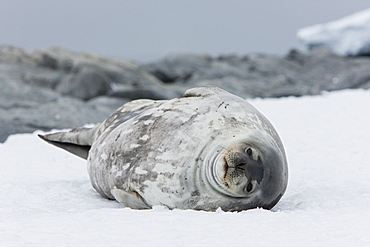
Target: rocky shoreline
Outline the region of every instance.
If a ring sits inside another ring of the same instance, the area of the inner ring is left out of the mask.
[[[0,142],[4,142],[10,134],[27,133],[35,131],[78,127],[90,123],[97,123],[103,120],[115,109],[124,103],[139,98],[146,98],[159,100],[180,97],[187,88],[207,85],[215,85],[242,97],[246,98],[263,97],[261,98],[312,95],[317,95],[324,91],[331,91],[352,88],[370,88],[370,57],[352,57],[338,56],[325,49],[318,48],[306,53],[293,50],[283,57],[254,54],[242,56],[231,56],[213,57],[206,55],[198,55],[182,54],[167,56],[157,62],[142,64],[135,64],[125,61],[104,58],[90,54],[78,53],[63,49],[50,49],[35,51],[27,51],[20,48],[0,45]]]

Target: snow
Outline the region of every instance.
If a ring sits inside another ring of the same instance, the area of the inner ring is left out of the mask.
[[[267,116],[278,130],[286,147],[289,163],[290,178],[287,192],[279,203],[271,210],[256,209],[238,213],[218,212],[205,212],[186,210],[171,210],[158,206],[151,210],[133,210],[123,207],[116,202],[104,199],[92,189],[87,176],[85,161],[62,150],[49,145],[38,138],[37,133],[12,135],[4,144],[0,144],[1,169],[0,178],[0,246],[182,246],[365,246],[369,246],[370,242],[370,165],[369,147],[370,133],[369,129],[370,115],[370,91],[358,90],[347,90],[333,93],[325,93],[321,96],[292,97],[277,99],[255,99],[250,102]]]
[[[297,34],[298,38],[306,45],[310,48],[317,46],[324,46],[328,47],[338,54],[345,55],[355,55],[370,54],[370,8],[362,11],[329,23],[320,24],[300,29]]]

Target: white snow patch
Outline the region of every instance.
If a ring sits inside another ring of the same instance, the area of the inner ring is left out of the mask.
[[[134,129],[130,129],[126,130],[120,133],[123,135],[128,134],[134,131],[132,130]]]
[[[105,160],[109,157],[104,153],[103,153],[100,155],[101,159]]]
[[[131,144],[130,147],[132,149],[137,148],[141,146],[140,144]]]
[[[161,163],[157,163],[153,169],[153,171],[158,171],[158,172],[163,171],[170,170],[168,169],[172,169],[174,168],[170,165]]]
[[[113,173],[114,173],[118,171],[118,167],[114,165],[111,167],[111,168],[110,172]]]
[[[370,8],[335,21],[323,24],[319,24],[298,30],[297,36],[302,42],[310,48],[317,46],[324,46],[328,47],[335,52],[342,55],[353,55],[370,54]]]
[[[138,174],[143,175],[148,173],[148,171],[144,170],[140,167],[136,167],[138,168],[135,168],[135,173]]]
[[[143,135],[143,136],[139,138],[139,140],[146,141],[150,138],[149,137],[148,135]]]
[[[36,134],[20,134],[11,136],[4,144],[0,144],[0,188],[0,246],[107,246],[111,247],[126,246],[235,246],[370,246],[370,212],[368,208],[370,204],[370,158],[369,153],[370,91],[356,90],[348,90],[311,97],[268,99],[256,99],[251,101],[272,123],[278,131],[283,141],[288,155],[290,179],[287,192],[276,206],[271,211],[260,209],[251,210],[239,213],[194,211],[190,210],[168,210],[158,206],[151,210],[133,210],[123,207],[117,202],[105,199],[92,189],[86,170],[86,161],[39,140]]]
[[[178,155],[178,153],[173,152],[175,151],[170,150],[168,151],[163,152],[155,157],[156,160],[164,160],[164,161],[168,160],[172,160],[176,159],[176,158]]]
[[[150,119],[145,121],[144,120],[144,125],[149,125],[153,123],[155,121]]]
[[[122,165],[122,169],[125,170],[128,168],[129,168],[130,164],[131,163],[126,163],[123,167]]]

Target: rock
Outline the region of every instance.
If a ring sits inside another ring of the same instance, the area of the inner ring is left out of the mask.
[[[186,81],[193,75],[198,71],[203,71],[209,68],[213,59],[206,55],[180,54],[173,54],[166,57],[157,62],[145,64],[141,65],[147,72],[153,75],[161,81],[165,83],[172,83],[182,81],[182,82]]]
[[[165,94],[167,90],[160,90],[161,82],[152,75],[148,73],[137,65],[128,62],[111,59],[106,59],[95,56],[89,54],[77,53],[62,49],[55,49],[57,48],[44,51],[34,52],[38,58],[38,65],[69,72],[60,82],[57,86],[57,91],[63,94],[75,97],[80,99],[87,100],[100,95],[109,95],[117,97],[122,97],[132,99],[136,99],[144,96],[151,99],[167,99],[173,96],[172,94]]]
[[[109,94],[110,96],[126,98],[132,100],[145,98],[146,99],[153,99],[158,100],[169,99],[180,96],[181,95],[177,94],[168,88],[163,86],[159,84],[155,85],[148,84],[148,85],[143,84],[133,85],[128,85],[120,84],[116,83],[118,84],[112,84],[112,93]]]
[[[23,64],[34,65],[36,61],[35,57],[31,55],[31,54],[20,48],[11,46],[0,46],[0,62],[4,62],[8,64]]]
[[[31,132],[39,129],[44,130],[78,127],[88,123],[97,123],[103,120],[114,110],[122,104],[132,99],[140,98],[165,99],[176,96],[173,92],[163,87],[161,82],[146,72],[137,65],[128,62],[102,58],[93,55],[73,52],[67,50],[54,48],[42,51],[27,52],[19,48],[7,46],[0,47],[0,81],[1,85],[0,96],[0,122],[2,126],[0,134],[1,141],[5,140],[9,134]],[[98,96],[104,97],[99,99]]]
[[[368,69],[370,65],[370,59],[366,58],[352,58],[340,56],[333,53],[328,49],[318,47],[320,48],[313,49],[309,54],[300,57],[304,61],[300,63],[301,67],[297,70],[298,74],[297,79],[299,79],[298,75],[302,75],[307,81],[307,85],[311,87],[317,87],[319,93],[323,91],[328,91],[339,90],[349,88],[360,88],[367,82],[370,77],[370,70]]]
[[[0,143],[2,143],[6,141],[8,137],[9,136],[13,134],[19,133],[21,131],[17,130],[17,129],[11,121],[3,120],[5,119],[0,119],[0,127],[1,125],[0,132]],[[1,109],[0,112],[2,112]]]
[[[111,81],[109,77],[104,74],[104,72],[95,69],[89,68],[82,68],[78,73],[65,76],[61,82],[60,82],[56,88],[56,91],[62,94],[67,95],[81,99],[88,100],[97,96],[108,94],[112,90],[110,85]]]
[[[1,88],[0,95],[0,142],[4,142],[9,134],[34,132],[36,130],[46,130],[78,127],[87,123],[97,123],[105,119],[116,107],[104,105],[103,106],[95,105],[90,105],[81,100],[65,97],[49,89],[31,86],[18,81],[8,80],[3,77],[0,77]]]
[[[244,98],[298,96],[319,94],[323,91],[341,90],[347,88],[370,88],[370,57],[345,57],[333,53],[328,49],[316,48],[307,53],[294,50],[284,57],[256,54],[241,56],[223,56],[213,58],[209,56],[185,54],[167,56],[156,63],[137,65],[128,62],[98,57],[94,55],[74,52],[62,49],[51,49],[29,52],[16,47],[0,46],[0,142],[4,142],[9,134],[78,127],[91,123],[97,123],[103,120],[121,105],[133,99],[144,98],[161,100],[180,97],[188,88],[207,85],[215,85]]]
[[[21,70],[20,73],[22,76],[21,80],[26,84],[33,86],[41,87],[51,89],[55,89],[65,75],[65,73],[59,71],[49,70],[37,67],[29,67],[28,65],[28,67]]]
[[[193,55],[185,55],[181,54],[176,57],[172,55],[159,61],[158,66],[152,63],[144,65],[142,67],[148,69],[147,73],[153,73],[157,75],[161,75],[158,79],[163,79],[162,74],[167,76],[165,78],[174,78],[170,85],[175,86],[183,91],[191,87],[207,85],[215,85],[242,97],[254,98],[255,97],[278,97],[291,96],[314,95],[319,94],[323,91],[327,91],[338,90],[346,88],[356,88],[361,87],[367,83],[370,70],[366,69],[370,67],[370,60],[367,58],[350,58],[337,55],[327,49],[321,48],[317,48],[308,53],[302,53],[296,50],[292,50],[286,57],[281,57],[253,54],[244,57],[230,56],[226,56],[215,58]],[[189,61],[197,61],[198,66],[193,67],[187,66],[185,71],[180,67],[189,63]],[[176,61],[173,65],[170,61]]]
[[[22,123],[22,132],[32,132],[37,129],[47,131],[53,129],[75,128],[80,127],[86,124],[95,124],[102,121],[111,114],[114,109],[104,106],[99,106],[87,104],[80,100],[66,97],[62,97],[56,101],[34,107],[25,111],[22,109],[17,109],[14,113],[13,117],[17,122]]]
[[[106,107],[112,109],[116,109],[123,105],[131,100],[128,99],[116,97],[106,96],[99,96],[92,99],[87,102],[89,105],[96,106],[101,106]]]
[[[312,26],[300,29],[297,34],[298,38],[310,49],[322,46],[329,48],[337,54],[351,56],[370,55],[370,8],[362,11],[332,22]]]
[[[7,77],[3,73],[0,76],[0,83],[1,87],[0,94],[0,109],[11,110],[17,108],[22,108],[27,109],[51,102],[56,101],[60,96],[60,95],[48,89],[33,87],[29,85],[25,84],[20,81]]]
[[[129,62],[111,59],[102,58],[94,55],[74,52],[59,48],[54,48],[42,51],[27,52],[19,48],[5,46],[0,48],[0,63],[13,66],[14,74],[21,75],[20,80],[25,83],[35,86],[44,87],[52,89],[56,88],[59,93],[85,100],[101,95],[110,94],[116,95],[121,93],[121,88],[130,87],[130,95],[135,94],[131,91],[138,89],[140,92],[147,88],[161,87],[161,82],[152,75],[148,73],[137,65]],[[158,95],[159,99],[167,98],[170,96],[164,96]],[[147,95],[158,96],[152,93]],[[132,96],[132,98],[137,98],[137,96]]]

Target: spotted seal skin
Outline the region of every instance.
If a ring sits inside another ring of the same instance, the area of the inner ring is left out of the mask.
[[[90,129],[83,128],[65,132],[40,136],[45,141],[67,150],[83,158],[87,158],[88,171],[92,185],[104,197],[115,199],[127,207],[138,209],[146,209],[156,205],[163,205],[171,208],[213,211],[220,207],[225,211],[239,211],[259,207],[270,209],[280,200],[286,190],[288,178],[287,160],[282,142],[272,124],[257,110],[245,100],[218,88],[212,87],[200,87],[187,90],[183,97],[164,101],[136,100],[122,106],[100,125]]]

